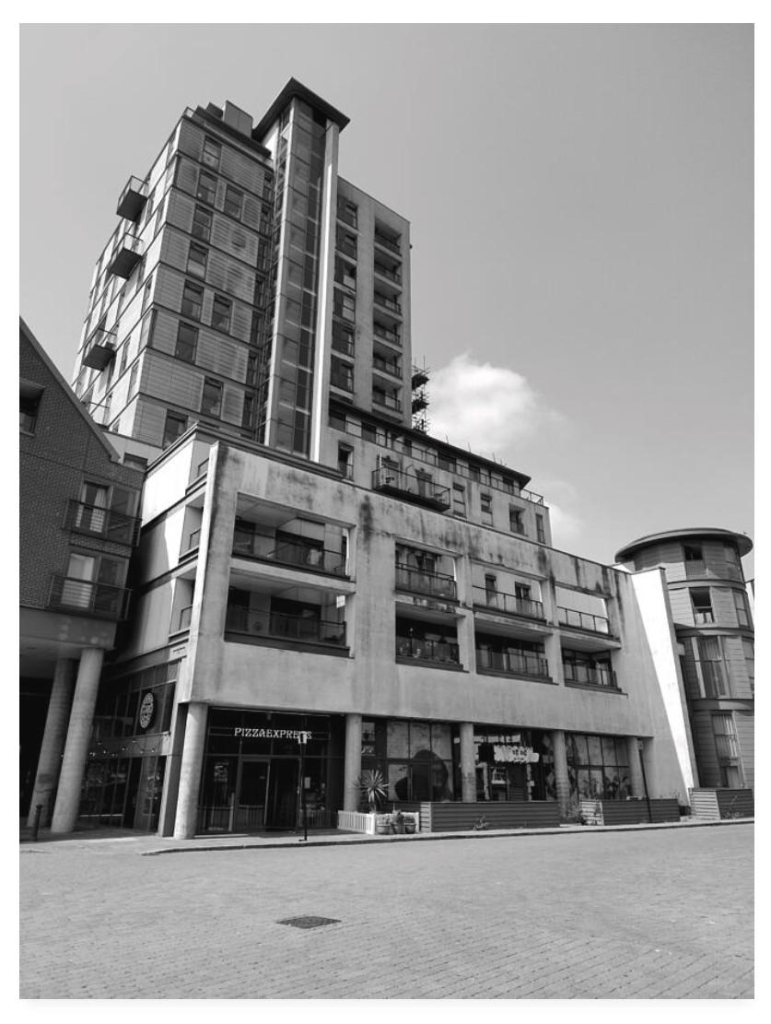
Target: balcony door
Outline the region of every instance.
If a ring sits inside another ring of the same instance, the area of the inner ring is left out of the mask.
[[[101,535],[105,533],[109,494],[108,487],[86,482],[82,485],[80,499],[81,503],[78,509],[76,521],[76,526],[84,530]]]

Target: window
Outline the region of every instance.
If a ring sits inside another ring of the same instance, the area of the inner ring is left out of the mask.
[[[738,622],[739,626],[749,627],[750,623],[749,613],[746,596],[742,591],[734,591],[734,600]]]
[[[497,579],[495,575],[491,574],[486,574],[484,578],[485,584],[485,600],[487,605],[491,605],[496,602],[497,594]]]
[[[224,212],[230,216],[240,219],[242,210],[243,200],[243,193],[237,189],[228,184],[226,187],[224,205]]]
[[[211,321],[211,326],[215,328],[226,332],[230,330],[232,308],[232,304],[230,300],[220,296],[215,296],[213,303]]]
[[[345,415],[336,411],[330,410],[329,415],[329,426],[337,430],[346,431],[347,423]]]
[[[356,284],[356,268],[338,257],[335,258],[335,281],[350,289],[355,290]]]
[[[39,386],[22,382],[20,386],[20,430],[26,433],[33,434],[35,430],[43,389]]]
[[[454,483],[452,495],[453,497],[453,508],[454,514],[462,517],[466,517],[466,502],[465,487],[460,484]]]
[[[128,394],[129,398],[133,397],[137,386],[139,370],[139,362],[138,360],[133,363],[131,370],[129,379]]]
[[[120,376],[126,369],[130,346],[130,338],[127,338],[123,345],[122,349],[119,372]]]
[[[78,608],[90,611],[97,615],[118,616],[122,610],[123,595],[120,589],[124,583],[127,564],[125,561],[98,555],[73,552],[70,556],[67,572],[67,577],[63,582],[60,597],[60,604],[67,607]]]
[[[691,589],[691,597],[695,624],[700,625],[713,623],[714,619],[710,591],[706,587],[705,589]]]
[[[187,419],[185,415],[176,413],[169,411],[167,413],[163,437],[163,448],[167,447],[172,444],[184,433],[187,427]]]
[[[751,694],[754,696],[754,680],[755,672],[754,668],[755,662],[754,645],[754,641],[747,638],[743,638],[742,643],[748,680]]]
[[[200,411],[205,414],[217,417],[220,413],[222,401],[222,383],[207,377],[204,381]]]
[[[186,281],[184,285],[181,306],[181,311],[183,316],[198,320],[201,319],[204,291],[202,286]]]
[[[251,429],[254,424],[254,396],[245,393],[244,398],[242,412],[242,427],[246,429]]]
[[[353,479],[353,450],[350,446],[342,444],[338,444],[338,454],[337,463],[339,471],[345,479]]]
[[[353,228],[357,228],[357,221],[358,207],[353,203],[345,199],[340,198],[338,202],[338,218]]]
[[[141,309],[141,316],[145,313],[150,304],[152,292],[152,278],[146,282],[144,288]]]
[[[353,392],[353,367],[349,364],[344,362],[335,356],[331,356],[331,366],[330,381],[332,385],[343,390]]]
[[[524,520],[524,511],[521,509],[514,506],[509,506],[509,519],[510,531],[518,534],[525,535]]]
[[[731,713],[712,714],[712,727],[720,773],[720,786],[735,788],[741,787],[741,777],[738,764],[739,754],[737,738],[734,719]]]
[[[480,493],[480,501],[482,520],[486,525],[492,525],[493,521],[492,504],[492,496],[487,493]]]
[[[196,194],[198,199],[213,205],[215,200],[217,181],[216,177],[202,170],[199,173],[198,185]]]
[[[338,289],[335,289],[334,296],[334,314],[340,317],[351,322],[355,320],[355,300],[353,296],[344,293]]]
[[[203,142],[202,161],[207,166],[217,169],[219,168],[221,153],[221,144],[215,140],[209,137],[205,137]]]
[[[201,246],[191,243],[188,253],[187,272],[197,277],[204,278],[206,273],[206,267],[208,250]]]
[[[184,323],[179,323],[175,352],[176,357],[191,363],[195,362],[197,348],[198,334],[198,329],[191,325]]]
[[[540,514],[535,515],[537,537],[538,543],[546,543],[545,529],[544,516]]]
[[[703,560],[703,551],[701,545],[689,544],[684,544],[683,547],[684,555],[684,559],[686,562],[701,561]]]
[[[354,356],[354,333],[352,327],[333,320],[332,331],[332,349],[343,354],[350,356]]]
[[[192,236],[205,242],[210,240],[212,217],[210,212],[201,207],[196,207],[194,212],[192,226]]]
[[[703,697],[708,698],[716,698],[730,695],[721,646],[720,636],[695,637],[696,650],[698,659],[698,668],[701,676]]]
[[[351,258],[355,259],[357,255],[357,240],[356,236],[342,229],[338,228],[337,235],[337,248],[343,253]]]

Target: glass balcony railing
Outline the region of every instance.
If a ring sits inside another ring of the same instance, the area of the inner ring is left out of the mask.
[[[148,183],[132,175],[120,195],[116,212],[118,216],[133,221],[138,219],[147,201],[148,195]]]
[[[75,500],[69,500],[65,520],[65,528],[74,532],[89,534],[123,545],[133,546],[136,541],[139,522],[138,518],[113,510]]]
[[[542,678],[549,678],[548,663],[546,659],[536,654],[511,650],[495,650],[485,647],[477,648],[477,669],[484,671],[495,671],[517,676],[521,675]]]
[[[381,491],[428,507],[443,511],[449,508],[451,503],[449,488],[437,485],[427,478],[388,467],[381,467],[372,471],[372,486],[373,490]]]
[[[102,583],[59,575],[54,575],[51,580],[47,609],[93,616],[93,618],[121,621],[126,617],[130,592],[128,589]]]
[[[447,663],[460,664],[458,643],[441,640],[437,641],[396,635],[396,657],[413,659],[438,663]]]
[[[558,611],[558,620],[561,625],[607,635],[611,634],[609,620],[605,617],[559,606]]]
[[[456,599],[456,582],[454,578],[446,574],[424,571],[401,564],[396,564],[396,588],[448,599]]]
[[[258,637],[282,639],[341,647],[346,645],[346,623],[323,619],[314,615],[294,615],[276,612],[260,612],[237,606],[228,606],[226,612],[226,630]]]
[[[140,238],[126,232],[118,242],[106,270],[107,275],[112,274],[121,278],[128,279],[137,263],[141,260],[144,250],[143,243]]]
[[[108,365],[115,356],[116,352],[117,340],[115,332],[109,331],[99,328],[93,334],[87,344],[82,360],[83,365],[101,371]]]
[[[501,611],[519,616],[543,620],[545,619],[544,611],[542,602],[475,586],[473,590],[475,603],[493,611]]]

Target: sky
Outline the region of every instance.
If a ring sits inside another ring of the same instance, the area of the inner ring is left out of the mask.
[[[20,313],[67,378],[71,379],[94,263],[115,226],[117,197],[130,175],[144,176],[185,107],[232,101],[259,119],[289,78],[295,77],[351,118],[340,139],[339,174],[411,220],[413,356],[431,369],[429,432],[524,472],[551,509],[554,546],[606,564],[624,544],[649,533],[694,526],[721,527],[753,535],[753,36],[751,24],[360,24],[22,25],[20,54]]]

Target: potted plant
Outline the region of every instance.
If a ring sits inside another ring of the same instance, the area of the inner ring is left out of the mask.
[[[405,819],[404,815],[400,810],[394,809],[394,810],[391,816],[391,825],[394,833],[399,834],[403,834],[405,831]]]
[[[366,801],[370,814],[374,815],[375,830],[381,833],[381,823],[378,823],[377,814],[379,805],[385,800],[387,793],[385,778],[380,770],[364,770],[357,783],[362,797]],[[384,833],[390,830],[388,826],[382,829]]]
[[[410,816],[411,817],[405,817],[404,824],[404,830],[405,834],[416,834],[417,824],[414,817]]]

